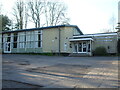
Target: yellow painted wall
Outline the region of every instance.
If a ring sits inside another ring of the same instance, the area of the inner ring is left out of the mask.
[[[42,49],[43,47],[43,52],[53,52],[51,51],[55,52],[59,52],[59,28],[50,28],[52,29],[48,29],[42,30],[43,36],[42,35],[43,40],[41,41],[43,41],[42,46],[43,44]],[[74,34],[73,29],[75,27],[60,27],[60,38],[61,36],[60,41],[60,49],[61,53],[71,53],[72,52],[72,48],[69,47],[70,41],[69,43],[69,38],[73,38],[73,32]],[[65,50],[65,42],[67,45]]]
[[[72,48],[70,48],[70,43],[69,38],[73,38],[74,31],[73,33],[73,31],[74,27],[65,27],[63,34],[62,32],[62,36],[61,39],[62,37],[61,46],[61,50],[62,52],[66,52],[71,53],[72,52]],[[65,48],[65,42],[67,45],[66,51]]]
[[[108,53],[117,53],[117,39],[116,35],[114,36],[106,36],[109,37],[114,37],[112,38],[108,38],[104,39],[106,38],[102,39],[103,38],[98,39],[97,37],[94,37],[93,45],[92,46],[92,50],[96,50],[94,49],[101,46],[105,47]],[[104,40],[113,40],[111,41],[102,41]],[[110,48],[108,50],[108,45]],[[100,42],[100,40],[101,40],[101,41]]]
[[[42,33],[42,44],[43,52],[50,52],[55,51],[53,52],[58,52],[59,49],[58,48],[58,28],[50,28],[52,29],[48,29],[42,30],[43,35]],[[57,39],[55,39],[56,37]]]

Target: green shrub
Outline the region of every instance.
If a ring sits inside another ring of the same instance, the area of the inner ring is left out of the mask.
[[[102,56],[107,55],[107,52],[105,47],[98,47],[93,51],[93,55],[98,56]]]
[[[118,54],[120,54],[120,39],[118,39],[117,46]]]

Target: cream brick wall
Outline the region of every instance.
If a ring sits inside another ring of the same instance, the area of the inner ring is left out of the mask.
[[[71,53],[72,53],[72,48],[70,48],[70,43],[69,38],[73,38],[74,30],[76,28],[70,27],[65,27],[64,33],[62,37],[62,41],[61,45],[62,43],[61,47],[62,46],[61,50],[63,51],[61,52],[65,52],[64,45],[66,42],[67,46],[66,52]]]
[[[108,53],[116,53],[117,51],[117,36],[116,35],[114,36],[105,36],[108,37],[114,37],[112,38],[108,38],[104,39],[106,38],[100,39],[97,38],[99,37],[94,37],[93,45],[92,46],[92,50],[96,50],[94,49],[101,46],[105,47]],[[111,41],[103,41],[105,40],[113,40]],[[109,50],[108,48],[109,45]]]
[[[52,29],[48,29],[42,30],[43,34],[43,35],[42,39],[43,37],[42,43],[43,47],[41,48],[43,48],[43,52],[50,52],[54,51],[55,52],[59,52],[59,28],[50,28]],[[71,53],[72,52],[72,48],[70,48],[70,45],[69,38],[73,38],[73,33],[74,35],[73,29],[76,29],[73,27],[60,27],[60,34],[61,32],[60,37],[61,37],[60,40],[60,49],[61,53]],[[66,49],[65,46],[65,42],[66,44]]]
[[[59,36],[58,38],[59,34],[58,36],[59,33],[58,28],[50,28],[52,29],[48,29],[42,30],[43,35],[42,33],[42,44],[43,52],[51,52],[53,49],[54,52],[58,52],[59,48],[58,45],[59,43],[58,42]],[[58,39],[55,39],[56,38]]]

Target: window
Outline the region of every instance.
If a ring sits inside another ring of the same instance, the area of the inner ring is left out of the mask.
[[[88,52],[90,52],[90,42],[88,45]]]
[[[0,48],[2,48],[2,35],[0,35]]]
[[[13,40],[13,48],[17,48],[17,44],[18,34],[16,33],[14,33]]]
[[[32,33],[30,32],[26,32],[26,48],[32,48],[31,41],[32,43]]]
[[[41,39],[42,41],[42,36],[41,31],[38,31],[38,47],[42,47],[42,42]]]
[[[8,35],[7,40],[7,42],[10,42],[11,37],[9,33]]]
[[[41,30],[37,30],[39,31],[34,31],[26,32],[26,48],[35,48],[42,47],[42,34]]]
[[[79,43],[78,46],[78,51],[81,52],[82,52],[82,43]]]
[[[80,34],[79,33],[76,28],[73,28],[74,35]]]
[[[38,47],[41,47],[41,34],[38,34]]]
[[[19,43],[18,41],[19,45],[19,48],[25,48],[25,32],[20,32],[19,35]]]
[[[86,52],[86,48],[87,50],[86,46],[86,42],[83,42],[83,52]]]
[[[8,51],[7,52],[11,50],[11,34],[9,33],[10,34],[5,34],[3,35],[3,39],[4,51]]]
[[[13,34],[13,48],[35,48],[42,47],[42,34],[41,30],[37,30],[39,31],[33,31],[19,32]],[[7,38],[5,35],[4,40],[5,41],[10,41],[10,39],[7,34]]]
[[[77,52],[77,43],[75,43],[74,47],[75,45],[75,52]]]
[[[114,40],[96,40],[99,41],[103,41],[101,42],[105,41],[103,42],[110,42]]]

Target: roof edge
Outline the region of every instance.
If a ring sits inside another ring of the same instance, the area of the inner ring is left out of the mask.
[[[46,27],[34,28],[24,29],[20,29],[12,31],[4,31],[0,32],[1,33],[9,33],[16,32],[25,31],[38,30],[47,29],[52,28],[65,27],[74,27],[82,34],[83,34],[80,29],[79,29],[77,25],[58,25],[56,26],[50,26]]]

